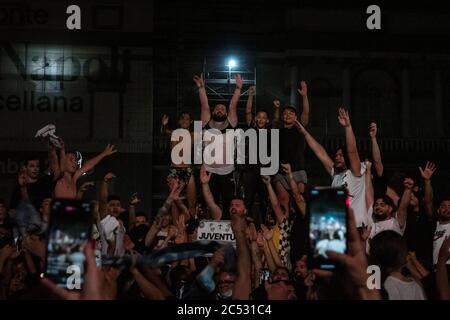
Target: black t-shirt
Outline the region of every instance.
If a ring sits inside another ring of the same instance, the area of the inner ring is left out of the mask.
[[[421,206],[419,212],[413,212],[410,206],[408,207],[405,231],[403,236],[407,243],[408,251],[412,251],[416,253],[417,259],[428,267],[432,265],[433,241],[433,237],[436,221],[430,220],[426,214],[425,209]]]
[[[129,233],[130,238],[134,244],[135,246],[135,250],[141,254],[145,254],[144,253],[146,249],[145,244],[145,238],[150,228],[148,225],[139,225],[139,226],[132,228]]]
[[[303,255],[308,254],[308,219],[305,217],[301,217],[299,213],[295,213],[296,215],[293,221],[290,237],[290,251],[291,249],[290,256],[292,265],[295,265],[295,262],[303,256]]]
[[[27,189],[30,202],[34,205],[37,210],[39,209],[43,199],[52,197],[53,192],[56,183],[53,179],[53,175],[44,175],[35,182],[27,184]],[[11,209],[15,209],[19,203],[22,197],[19,185],[16,185],[13,191],[10,201],[9,208]]]
[[[246,139],[245,144],[246,148],[245,153],[245,168],[248,170],[255,170],[259,171],[261,167],[269,167],[271,163],[267,164],[262,164],[260,161],[260,153],[259,149],[260,143],[260,130],[254,126],[253,121],[250,126],[246,125],[238,128],[242,129],[245,133],[248,129],[256,130],[256,154],[253,155],[256,156],[256,164],[250,164],[250,148],[251,142],[250,138]],[[267,150],[265,156],[271,157],[271,128],[267,127],[266,135],[267,137],[264,142],[267,146]],[[252,146],[253,149],[255,146]]]
[[[279,129],[280,164],[290,163],[293,172],[305,169],[304,161],[304,157],[305,143],[304,136],[299,132],[297,128],[293,126],[294,127],[288,128],[283,128]],[[279,173],[284,174],[284,173],[280,165]]]

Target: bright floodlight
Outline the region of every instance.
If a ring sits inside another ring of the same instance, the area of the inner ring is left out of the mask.
[[[237,65],[237,64],[236,60],[232,59],[229,59],[228,64],[228,66],[230,69],[236,67]]]

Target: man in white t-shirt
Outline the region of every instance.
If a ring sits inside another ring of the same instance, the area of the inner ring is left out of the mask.
[[[450,236],[450,199],[445,199],[441,202],[437,212],[437,217],[438,219],[433,239],[433,264],[436,265],[438,259],[439,251],[445,238]],[[446,265],[450,265],[450,260],[448,260]]]
[[[296,126],[305,137],[305,139],[309,146],[322,163],[325,168],[332,178],[332,187],[339,187],[344,186],[347,188],[350,199],[350,206],[354,212],[357,227],[367,226],[368,222],[367,215],[367,208],[365,200],[365,180],[364,175],[366,168],[365,164],[360,162],[355,138],[348,113],[345,109],[340,108],[338,117],[340,125],[345,129],[346,147],[342,147],[338,148],[334,156],[334,160],[330,158],[326,151],[306,130],[300,122],[296,121]]]
[[[124,244],[123,242],[126,229],[122,221],[117,217],[122,213],[123,209],[121,203],[120,197],[113,195],[109,195],[107,199],[106,213],[100,221],[100,225],[102,237],[104,241],[102,245],[102,254],[107,255],[122,256],[125,252]]]
[[[126,231],[123,225],[117,218],[109,214],[101,220],[100,223],[103,235],[105,242],[102,246],[102,255],[110,255],[119,256],[124,255],[125,251],[123,243],[123,239]]]
[[[391,230],[403,235],[405,230],[406,224],[406,207],[401,201],[398,211],[392,200],[387,196],[383,196],[376,199],[373,206],[373,209],[369,210],[369,213],[372,213],[369,219],[369,223],[368,227],[371,229],[369,239],[371,239],[381,232],[387,230]]]
[[[219,203],[219,197],[222,201],[223,210],[223,215],[222,219],[229,219],[229,205],[235,192],[236,187],[233,174],[235,169],[234,164],[234,149],[229,147],[234,145],[234,135],[226,134],[228,129],[235,129],[238,124],[237,106],[243,84],[242,77],[238,74],[235,76],[236,86],[227,111],[226,105],[220,104],[215,105],[211,113],[207,97],[203,75],[194,77],[194,81],[199,89],[199,96],[201,104],[201,114],[202,128],[209,131],[204,132],[205,149],[204,156],[205,167],[208,172],[212,173],[210,182],[210,186],[216,203]],[[214,141],[223,144],[223,148],[217,148],[212,152],[208,152],[208,146]]]

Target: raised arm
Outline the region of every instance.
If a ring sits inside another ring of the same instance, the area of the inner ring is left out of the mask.
[[[140,201],[137,192],[130,197],[129,206],[128,212],[129,214],[128,231],[130,231],[134,226],[136,218],[136,207],[139,205]]]
[[[58,160],[57,149],[50,141],[49,145],[48,154],[49,164],[50,170],[53,175],[53,179],[55,180],[60,177],[61,173],[59,161]]]
[[[374,191],[372,181],[372,177],[371,170],[372,164],[370,161],[366,160],[365,162],[366,166],[365,179],[366,192],[365,197],[367,211],[373,205],[374,201]]]
[[[254,288],[258,287],[259,283],[259,279],[260,271],[262,268],[262,264],[259,253],[259,247],[257,241],[257,232],[254,223],[250,223],[248,226],[248,237],[250,245],[251,256],[252,260],[253,272],[253,277],[252,281],[253,285]]]
[[[334,164],[333,160],[329,157],[326,151],[312,136],[299,121],[295,120],[295,125],[299,131],[303,134],[308,145],[312,150],[316,156],[322,163],[326,170],[330,175]]]
[[[251,86],[249,89],[248,93],[249,95],[246,105],[246,112],[245,110],[246,116],[246,123],[249,127],[250,126],[253,119],[252,108],[255,92],[255,86]]]
[[[104,177],[100,187],[99,211],[100,220],[107,215],[107,211],[108,211],[107,207],[108,189],[108,183],[109,183],[116,177],[113,173],[109,173],[104,176]]]
[[[61,147],[59,150],[59,176],[57,177],[55,176],[54,178],[55,180],[60,177],[63,173],[67,171],[66,164],[65,146],[64,142],[61,137],[59,140]]]
[[[300,119],[303,126],[307,126],[309,122],[309,113],[310,109],[309,106],[309,102],[307,94],[307,85],[305,81],[301,81],[299,90],[298,91],[302,97],[302,102],[303,108]]]
[[[412,189],[414,185],[414,181],[410,178],[406,178],[403,183],[405,188],[402,197],[401,197],[399,206],[397,212],[397,216],[396,218],[401,228],[405,227],[407,215],[407,208],[410,202],[411,197]]]
[[[280,100],[276,99],[274,99],[273,102],[274,113],[272,123],[273,128],[280,128],[280,107],[281,105]]]
[[[237,268],[238,274],[233,292],[233,300],[248,300],[251,292],[251,263],[250,252],[247,241],[246,230],[247,227],[245,217],[237,214],[231,214],[231,223],[232,229],[234,233],[236,241],[237,261]]]
[[[170,130],[168,126],[169,116],[165,114],[164,114],[161,119],[161,133],[165,135],[170,136],[172,132],[172,130]]]
[[[381,154],[378,143],[376,138],[377,130],[377,124],[372,122],[370,125],[369,136],[370,134],[372,149],[372,158],[375,169],[378,177],[381,177],[383,173],[384,169],[383,162],[382,164]]]
[[[146,247],[150,247],[153,245],[157,235],[161,228],[161,221],[160,217],[156,217],[154,221],[146,235],[145,240],[145,245]]]
[[[278,223],[281,224],[282,222],[286,217],[286,216],[283,212],[280,204],[271,184],[271,180],[270,176],[262,176],[262,179],[266,186],[271,204],[273,210]],[[289,208],[285,208],[286,212],[288,212]]]
[[[361,165],[357,147],[356,140],[352,128],[348,112],[343,108],[339,108],[339,114],[338,119],[340,124],[344,127],[345,131],[347,151],[350,164],[347,164],[348,168],[350,169],[354,176],[359,177],[361,176]]]
[[[237,105],[240,97],[241,91],[243,84],[243,80],[239,74],[238,73],[235,77],[236,83],[236,87],[234,93],[230,102],[228,114],[228,118],[230,122],[230,124],[234,127],[238,124]]]
[[[288,162],[288,164],[281,164],[281,166],[283,170],[288,176],[289,184],[291,188],[293,197],[302,217],[305,217],[306,213],[306,204],[304,198],[300,192],[299,188],[293,176],[291,166]]]
[[[165,300],[166,298],[161,290],[154,284],[150,281],[149,281],[135,268],[133,268],[130,270],[134,277],[138,286],[146,298],[152,300]]]
[[[196,74],[193,79],[196,84],[199,91],[199,95],[201,106],[201,117],[202,125],[206,125],[206,124],[210,119],[211,114],[210,113],[210,109],[206,92],[205,84],[203,74],[201,74],[199,78]]]
[[[95,183],[92,181],[88,182],[84,182],[81,186],[77,191],[77,194],[76,198],[78,199],[82,199],[84,194],[89,188],[93,187]]]
[[[211,216],[212,216],[214,220],[220,220],[222,216],[222,209],[215,203],[214,198],[209,187],[209,182],[211,177],[211,173],[208,174],[205,167],[203,166],[202,165],[200,172],[200,181],[202,186],[202,190],[203,196],[208,208],[211,212]]]
[[[257,233],[257,235],[256,242],[259,248],[263,250],[263,253],[265,257],[265,261],[269,270],[271,273],[274,269],[275,271],[276,266],[273,259],[271,254],[267,243],[261,230]]]
[[[113,154],[117,152],[118,151],[114,149],[114,145],[109,144],[105,147],[104,151],[95,157],[86,161],[82,167],[75,172],[74,179],[76,180],[82,175],[86,172],[92,169],[104,158]]]
[[[431,182],[431,179],[436,169],[436,167],[434,163],[427,161],[425,168],[426,169],[419,168],[420,173],[424,181],[424,199],[425,211],[429,219],[432,219],[433,215],[433,190]]]

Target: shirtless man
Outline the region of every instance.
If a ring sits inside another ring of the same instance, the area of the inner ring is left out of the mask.
[[[102,159],[115,153],[114,145],[108,144],[102,153],[91,159],[85,162],[81,168],[79,168],[76,159],[76,154],[73,152],[66,152],[61,139],[62,147],[60,150],[60,165],[55,171],[55,177],[58,177],[54,192],[54,198],[62,198],[75,199],[77,195],[77,189],[76,185],[77,181],[82,175],[95,167]]]

